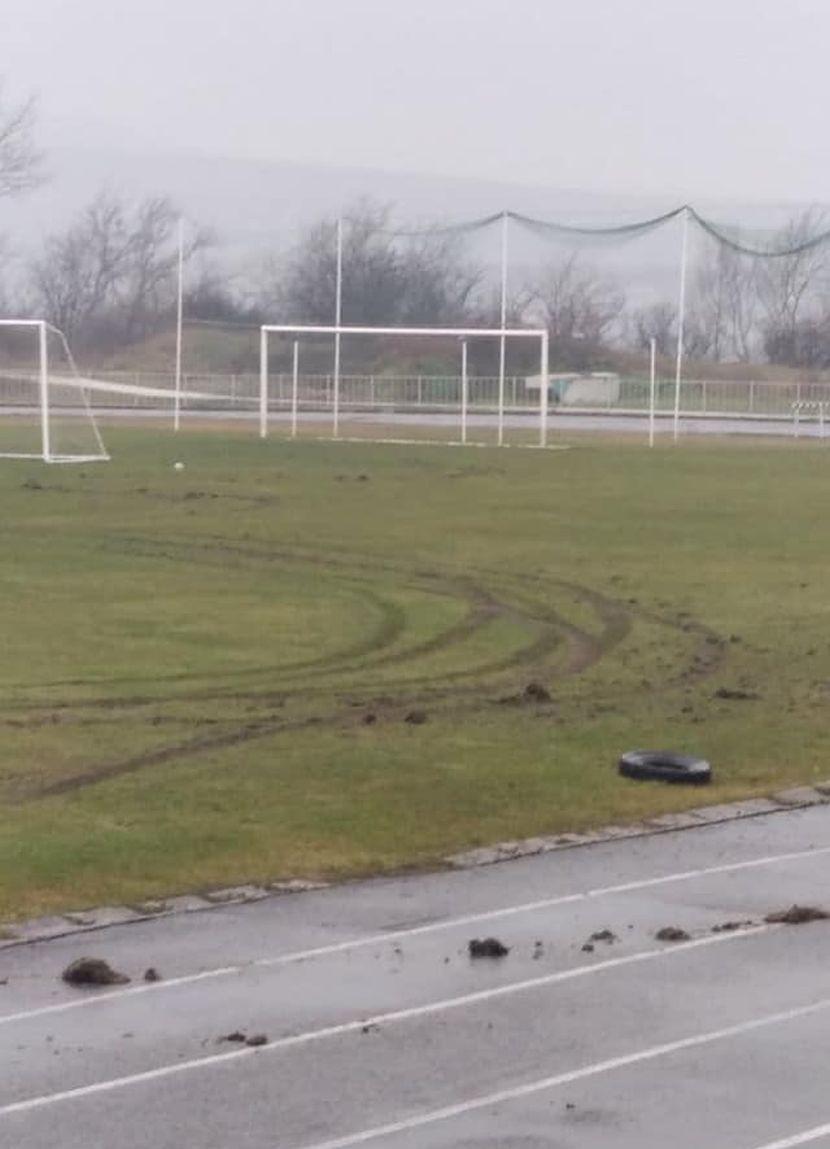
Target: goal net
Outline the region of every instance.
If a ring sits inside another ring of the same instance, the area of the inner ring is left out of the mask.
[[[307,437],[441,443],[545,446],[547,442],[549,389],[540,382],[548,379],[548,332],[539,328],[469,328],[296,325],[265,325],[261,330],[259,425],[261,438],[273,433]],[[501,376],[495,368],[503,341],[506,370]]]
[[[109,458],[101,437],[92,408],[89,383],[79,373],[63,333],[42,320],[0,320],[0,458],[38,459],[51,463],[104,461]]]

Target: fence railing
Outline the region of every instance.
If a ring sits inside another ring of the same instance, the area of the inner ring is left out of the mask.
[[[681,414],[690,415],[792,420],[795,405],[830,403],[830,382],[746,381],[687,379],[681,385]],[[458,376],[413,375],[401,376],[347,374],[339,378],[339,410],[404,412],[459,411],[462,400],[462,379]],[[183,410],[254,411],[259,403],[259,373],[216,374],[188,372],[182,377]],[[649,380],[641,376],[619,376],[604,389],[595,387],[588,400],[569,401],[567,390],[551,391],[550,412],[647,414],[649,402]],[[92,379],[134,386],[136,390],[109,394],[104,390],[87,391],[87,399],[94,408],[164,409],[168,399],[140,393],[143,387],[169,392],[169,404],[173,402],[175,379],[173,372],[92,372],[85,373]],[[33,404],[38,401],[38,380],[35,372],[0,370],[0,408]],[[331,410],[334,405],[334,380],[331,374],[301,375],[298,381],[298,403],[301,410]],[[539,390],[523,376],[507,375],[504,384],[504,410],[516,413],[539,413]],[[473,376],[467,380],[467,408],[472,413],[495,413],[499,406],[499,379],[494,376]],[[273,373],[268,377],[269,408],[275,412],[291,408],[293,382],[290,373]],[[655,401],[657,412],[673,412],[675,397],[674,380],[658,380]],[[62,403],[62,387],[55,385],[54,402]]]

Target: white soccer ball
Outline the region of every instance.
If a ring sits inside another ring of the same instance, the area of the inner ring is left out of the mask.
[[[183,470],[185,465],[182,461],[178,461],[173,464],[174,470],[179,471]]]

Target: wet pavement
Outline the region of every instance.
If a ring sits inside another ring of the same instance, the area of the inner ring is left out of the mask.
[[[830,1048],[830,921],[791,926],[765,923],[766,915],[795,903],[830,907],[830,808],[823,806],[652,837],[608,842],[466,871],[372,881],[132,925],[5,950],[0,957],[0,1145],[18,1148],[199,1149],[340,1149],[359,1144],[400,1149],[679,1147],[830,1146],[830,1098],[824,1068]],[[83,955],[103,958],[134,979],[126,986],[78,990],[59,980],[64,966]],[[471,958],[470,939],[498,937],[510,951],[500,958]],[[220,1039],[233,1032],[267,1035],[268,1045],[253,1047]],[[655,935],[667,925],[686,931],[689,941],[660,942]],[[151,965],[164,980],[142,981]]]

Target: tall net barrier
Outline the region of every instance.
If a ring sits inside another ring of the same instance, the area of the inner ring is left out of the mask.
[[[180,271],[176,325],[154,329],[118,357],[139,370],[110,370],[93,328],[74,332],[88,362],[79,370],[61,333],[46,323],[4,321],[0,333],[0,453],[60,460],[105,457],[98,423],[127,418],[177,432],[204,423],[299,436],[530,446],[576,429],[681,432],[718,419],[779,426],[798,417],[800,430],[823,420],[830,393],[830,233],[819,211],[736,226],[713,220],[687,205],[643,219],[624,219],[590,198],[564,221],[506,211],[456,224],[398,227],[387,209],[369,203],[310,227],[293,248],[276,256],[267,288],[235,295],[221,278],[190,283]],[[270,331],[263,369],[261,324]],[[540,332],[547,338],[548,359],[541,359]]]

